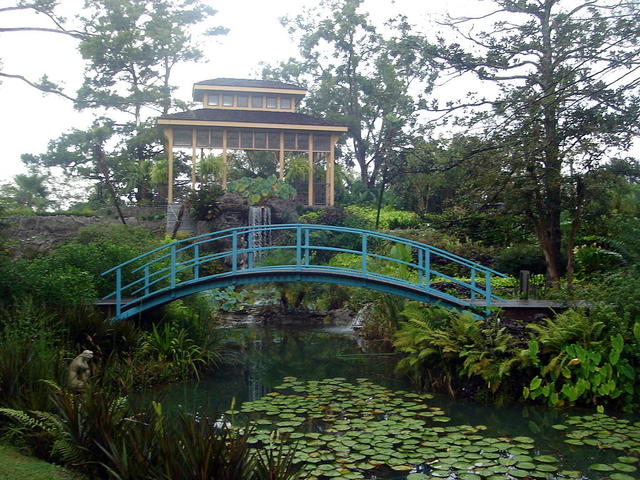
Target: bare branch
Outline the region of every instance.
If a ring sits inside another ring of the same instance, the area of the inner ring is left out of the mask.
[[[13,74],[8,74],[0,71],[0,77],[15,79],[19,80],[27,84],[32,87],[37,89],[45,93],[52,93],[60,96],[75,103],[76,99],[66,94],[59,89],[54,87],[50,87],[46,85],[39,84],[32,81],[21,75]]]

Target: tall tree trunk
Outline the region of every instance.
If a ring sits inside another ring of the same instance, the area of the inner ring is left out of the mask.
[[[93,157],[102,175],[104,183],[111,195],[113,204],[117,211],[122,223],[126,225],[126,221],[120,206],[120,201],[114,186],[113,185],[110,178],[109,170],[104,157],[104,152],[102,145],[96,144],[93,149]]]
[[[574,252],[575,244],[575,239],[579,230],[581,222],[585,195],[585,189],[581,178],[578,177],[576,184],[576,203],[574,215],[569,233],[567,237],[567,260],[566,275],[568,287],[572,287],[574,278],[575,262]]]
[[[541,101],[542,106],[543,138],[543,160],[544,164],[543,179],[543,185],[544,211],[541,216],[544,220],[544,228],[538,227],[540,231],[538,235],[545,251],[545,257],[547,261],[547,275],[550,282],[558,287],[562,272],[561,233],[560,222],[561,210],[562,164],[558,139],[557,94],[556,82],[554,74],[552,36],[551,10],[556,0],[545,0],[544,14],[540,17],[543,49],[543,57],[540,64],[541,82],[543,89]]]

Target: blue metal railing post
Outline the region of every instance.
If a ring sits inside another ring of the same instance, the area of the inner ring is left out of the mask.
[[[426,248],[428,249],[425,249],[424,257],[424,266],[425,278],[424,280],[426,288],[430,288],[431,278],[431,259],[430,255],[431,255],[430,249]]]
[[[254,267],[254,232],[252,229],[248,234],[248,268],[251,269]]]
[[[305,255],[304,253],[305,259],[305,266],[309,266],[310,262],[309,260],[310,254],[310,248],[309,250],[310,242],[310,234],[309,229],[305,229],[304,231],[304,235]]]
[[[362,271],[366,273],[367,271],[368,246],[368,235],[364,234],[362,236],[362,249],[361,247],[362,255]]]
[[[485,291],[486,303],[486,307],[489,307],[491,304],[492,289],[491,282],[491,276],[490,272],[485,272]]]
[[[149,287],[149,266],[145,264],[144,271],[144,292],[145,296],[150,294]]]
[[[193,257],[194,265],[194,280],[198,280],[200,275],[200,258],[199,245],[195,245],[194,248],[194,259]]]
[[[301,268],[302,258],[302,234],[301,227],[297,227],[296,230],[296,265],[299,270]]]
[[[471,283],[472,287],[477,288],[476,277],[476,272],[475,268],[472,268],[471,271]],[[475,299],[476,298],[476,294],[475,290],[471,290],[471,296],[470,294],[471,299]]]
[[[232,237],[232,272],[236,272],[237,270],[238,264],[237,251],[238,247],[238,243],[237,232],[234,231]]]
[[[170,254],[170,285],[172,289],[175,288],[176,284],[176,245],[175,243],[171,245]]]
[[[115,304],[116,318],[120,317],[122,311],[122,307],[121,303],[122,297],[121,289],[122,283],[122,275],[121,268],[116,268],[116,281],[115,300]]]
[[[422,248],[418,248],[417,252],[418,258],[418,283],[421,287],[423,285],[423,281],[424,273],[423,269],[424,263],[424,251]]]

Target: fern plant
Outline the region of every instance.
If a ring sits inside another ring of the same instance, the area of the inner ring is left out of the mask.
[[[398,364],[398,371],[409,374],[422,388],[428,384],[436,387],[445,386],[454,395],[458,383],[463,377],[481,379],[486,388],[494,393],[500,389],[503,381],[515,367],[523,364],[517,347],[519,342],[502,328],[489,321],[479,321],[470,314],[453,312],[439,308],[425,308],[414,302],[410,302],[403,312],[406,321],[395,335],[394,346],[406,355]]]

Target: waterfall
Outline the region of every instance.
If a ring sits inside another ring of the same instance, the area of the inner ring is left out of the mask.
[[[371,303],[367,303],[358,311],[352,322],[351,327],[354,330],[359,330],[363,328],[364,324],[368,318],[373,312],[374,305]]]
[[[252,226],[271,225],[271,208],[266,206],[249,206],[248,226]],[[260,230],[253,233],[253,246],[256,248],[266,247],[271,245],[271,230],[260,231]],[[261,256],[262,252],[258,251],[255,255],[256,259]]]

